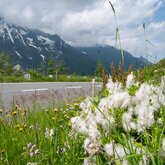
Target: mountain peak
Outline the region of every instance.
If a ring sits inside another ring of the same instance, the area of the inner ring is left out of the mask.
[[[115,54],[107,55],[109,52],[115,49],[117,54],[120,52],[120,51],[109,45],[103,46],[98,46],[90,48],[83,48],[86,50],[80,50],[79,48],[75,48],[69,45],[56,34],[52,35],[48,33],[45,33],[37,29],[30,29],[17,25],[5,22],[5,21],[2,17],[0,20],[0,51],[9,54],[13,60],[14,64],[15,65],[19,64],[21,66],[25,69],[34,68],[38,68],[42,62],[47,66],[50,58],[54,58],[56,64],[61,60],[64,62],[66,67],[70,69],[70,73],[75,73],[83,75],[89,74],[93,74],[97,64],[97,60],[98,59],[94,58],[97,54],[98,49],[101,49],[101,53],[103,58],[104,63],[110,62],[108,64],[108,66],[111,62],[111,60],[119,61],[118,55]],[[127,58],[131,56],[129,63],[131,63],[131,60],[136,59],[136,58],[129,54]],[[104,61],[104,57],[106,60],[108,61]],[[112,59],[109,57],[113,57]]]

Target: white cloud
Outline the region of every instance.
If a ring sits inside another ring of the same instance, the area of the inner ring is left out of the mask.
[[[53,34],[55,33],[59,35],[66,41],[73,45],[80,46],[80,45],[87,46],[98,44],[109,44],[114,45],[115,41],[115,32],[116,26],[113,12],[109,3],[108,0],[70,0],[69,2],[66,0],[46,0],[36,0],[34,3],[34,0],[14,0],[16,1],[8,0],[0,0],[0,15],[4,16],[7,20],[32,28],[39,28],[39,29]],[[163,3],[163,0],[135,0],[137,1],[129,0],[111,0],[115,8],[118,23],[120,31],[123,48],[138,56],[140,55],[144,55],[144,30],[142,26],[143,22],[146,22],[146,28],[147,38],[152,42],[159,47],[159,54],[158,58],[163,58],[163,53],[165,38],[162,34],[164,34],[165,30],[165,22],[155,22],[153,19],[154,14],[160,8]],[[157,48],[154,48],[155,53]]]

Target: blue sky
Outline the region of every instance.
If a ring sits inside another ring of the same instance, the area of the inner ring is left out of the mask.
[[[114,46],[115,42],[115,35],[116,25],[113,12],[108,0],[34,0],[13,0],[0,0],[0,15],[6,19],[6,21],[32,28],[36,28],[52,34],[57,34],[68,43],[74,46],[91,46],[99,44],[100,45],[110,45]],[[123,49],[128,51],[135,56],[139,57],[141,56],[146,57],[143,25],[144,21],[146,25],[146,34],[147,38],[154,46],[148,43],[147,44],[148,52],[150,61],[157,61],[165,57],[165,0],[111,0],[112,3],[115,9],[120,32],[120,36]]]
[[[153,20],[158,21],[158,22],[161,21],[165,21],[165,1],[161,6],[155,13]]]

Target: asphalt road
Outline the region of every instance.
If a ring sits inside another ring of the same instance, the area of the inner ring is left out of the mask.
[[[36,83],[0,83],[0,107],[4,108],[7,110],[11,109],[12,106],[16,104],[27,105],[35,102],[39,102],[39,100],[41,104],[47,105],[48,102],[53,101],[51,102],[57,101],[55,102],[63,101],[67,101],[65,100],[71,101],[76,98],[82,96],[82,97],[87,96],[91,96],[92,94],[92,83],[90,82],[42,82]],[[102,86],[96,83],[95,86],[96,91],[98,91],[98,89]]]

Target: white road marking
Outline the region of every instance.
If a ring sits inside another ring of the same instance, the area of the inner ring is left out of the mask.
[[[41,88],[39,89],[26,89],[21,91],[25,92],[29,92],[42,91],[47,91],[49,89],[47,88]]]
[[[79,89],[83,87],[81,86],[73,86],[69,87],[65,87],[68,89]]]

